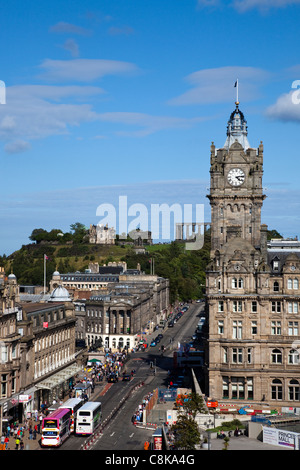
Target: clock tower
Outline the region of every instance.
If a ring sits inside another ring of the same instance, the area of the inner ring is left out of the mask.
[[[235,110],[231,113],[227,128],[227,138],[223,148],[217,150],[213,142],[211,146],[210,169],[210,192],[209,197],[211,208],[211,252],[212,258],[216,250],[220,250],[234,233],[250,242],[252,246],[258,248],[260,244],[261,234],[261,210],[264,198],[262,187],[263,163],[263,146],[261,142],[258,149],[251,148],[247,136],[247,123],[237,100]]]

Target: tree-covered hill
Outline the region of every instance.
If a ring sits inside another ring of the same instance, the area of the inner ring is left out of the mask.
[[[176,300],[185,301],[202,297],[204,293],[205,279],[205,270],[210,258],[210,231],[205,232],[203,249],[193,251],[185,250],[185,243],[175,242],[145,246],[146,254],[137,254],[131,244],[119,244],[118,237],[115,245],[97,245],[88,243],[87,230],[83,225],[77,222],[71,225],[71,232],[64,233],[58,229],[54,229],[49,232],[43,229],[35,229],[29,237],[32,243],[23,246],[17,251],[8,256],[0,256],[0,266],[3,266],[8,275],[11,271],[16,275],[19,284],[42,285],[44,277],[44,254],[48,258],[46,264],[46,279],[48,284],[54,271],[57,270],[61,273],[80,271],[87,269],[90,262],[97,262],[101,265],[111,262],[126,261],[128,269],[133,269],[137,267],[138,263],[146,274],[154,273],[170,280],[170,300],[172,304]],[[268,238],[281,237],[275,229],[268,233]]]

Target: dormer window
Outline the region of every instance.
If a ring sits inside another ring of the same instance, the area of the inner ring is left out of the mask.
[[[278,271],[279,269],[279,261],[275,260],[273,262],[273,271]]]

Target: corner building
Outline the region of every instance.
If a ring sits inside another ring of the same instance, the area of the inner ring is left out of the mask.
[[[223,148],[217,149],[212,142],[210,162],[210,192],[208,196],[211,207],[211,259],[206,272],[206,309],[208,317],[208,333],[205,344],[205,391],[206,395],[219,401],[240,404],[268,404],[272,407],[300,407],[300,369],[299,364],[300,338],[299,334],[300,312],[299,298],[300,264],[300,250],[284,249],[284,240],[277,251],[268,249],[267,236],[267,226],[261,224],[261,211],[265,197],[262,186],[263,166],[263,145],[261,141],[258,148],[251,148],[247,134],[247,123],[238,102],[228,121],[227,138]]]

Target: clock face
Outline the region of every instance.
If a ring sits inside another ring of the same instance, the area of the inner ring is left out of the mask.
[[[240,186],[245,180],[245,174],[243,170],[238,168],[232,168],[228,173],[228,174],[227,178],[229,183],[233,186]]]

